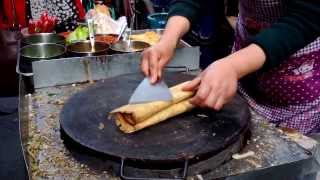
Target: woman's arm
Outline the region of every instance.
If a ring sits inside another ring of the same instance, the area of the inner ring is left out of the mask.
[[[262,67],[264,63],[266,58],[265,54],[261,48],[254,44],[252,44],[247,47],[240,50],[226,57],[214,62],[209,66],[196,78],[184,87],[184,90],[191,91],[197,90],[196,95],[191,99],[191,103],[198,106],[203,107],[208,107],[217,110],[221,109],[223,105],[230,101],[235,94],[237,89],[237,81],[242,77],[252,72],[256,71]]]
[[[190,26],[190,22],[184,17],[180,16],[174,16],[169,18],[164,32],[160,40],[160,42],[143,51],[141,61],[141,69],[145,76],[150,77],[151,83],[155,83],[160,80],[162,75],[162,71],[166,64],[168,64],[173,56],[175,49],[180,38],[188,31]]]
[[[169,17],[176,16],[182,16],[188,19],[191,24],[193,24],[196,20],[198,16],[200,8],[200,2],[203,0],[172,0],[170,4]]]
[[[163,69],[165,65],[169,63],[169,62],[173,56],[176,47],[181,37],[189,31],[192,22],[196,19],[196,15],[199,7],[198,3],[196,1],[186,0],[176,0],[171,3],[171,7],[169,13],[169,18],[164,32],[159,43],[147,49],[142,53],[141,64],[141,69],[144,74],[150,78],[152,83],[154,83],[161,79]]]
[[[289,56],[313,41],[320,36],[320,0],[288,0],[287,11],[288,12],[269,28],[264,30],[263,30],[252,39],[252,43],[254,43],[261,47],[264,51],[266,55],[267,59],[264,68],[268,69],[274,67],[278,66],[283,60]]]
[[[320,0],[290,0],[288,5],[287,14],[276,23],[269,28],[263,31],[253,38],[251,45],[213,63],[202,73],[184,88],[186,90],[197,90],[196,94],[191,101],[194,104],[203,107],[209,107],[218,110],[232,98],[236,92],[237,82],[240,78],[250,73],[258,70],[262,68],[270,68],[279,65],[283,59],[314,40],[319,36],[320,30],[320,4]]]

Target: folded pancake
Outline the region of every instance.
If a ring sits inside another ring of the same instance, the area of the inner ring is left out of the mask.
[[[130,38],[131,40],[142,41],[147,43],[151,45],[157,44],[160,40],[160,35],[153,31],[148,31],[142,34],[135,34],[130,36]]]
[[[146,103],[136,104],[130,104],[122,106],[110,112],[110,115],[115,117],[116,123],[123,132],[127,133],[131,133],[153,125],[168,119],[172,117],[193,109],[193,105],[189,103],[189,99],[194,95],[194,92],[188,91],[183,91],[182,88],[187,82],[185,82],[170,88],[173,98],[171,101],[158,101]]]

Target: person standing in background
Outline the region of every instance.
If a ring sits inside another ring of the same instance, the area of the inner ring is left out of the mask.
[[[184,40],[191,44],[195,46],[199,46],[201,54],[200,57],[200,68],[204,69],[210,64],[214,61],[228,55],[231,51],[234,39],[234,31],[230,25],[226,18],[226,13],[236,15],[238,13],[230,11],[238,8],[236,7],[231,7],[232,4],[228,4],[222,1],[203,0],[199,2],[199,7],[200,9],[197,20],[192,26],[190,31],[191,32],[184,36]]]
[[[41,14],[45,11],[47,11],[50,16],[52,16],[57,17],[58,21],[58,22],[55,29],[57,33],[62,32],[70,31],[74,30],[77,26],[77,22],[84,19],[85,13],[84,9],[81,4],[80,0],[25,0],[27,12],[27,18],[28,20],[33,19],[39,19]]]

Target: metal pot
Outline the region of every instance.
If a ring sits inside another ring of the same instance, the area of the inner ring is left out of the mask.
[[[108,44],[103,42],[95,41],[95,49],[93,52],[92,49],[90,41],[80,41],[78,42],[71,43],[71,44],[67,46],[68,55],[69,54],[73,56],[93,56],[102,55],[106,55],[109,48],[109,46]]]
[[[64,45],[48,43],[40,43],[38,44],[34,44],[25,46],[20,49],[20,61],[19,68],[21,72],[26,73],[32,73],[32,67],[31,65],[32,61],[43,60],[58,58],[64,55],[66,51],[66,49]]]
[[[46,43],[40,43],[36,44],[33,44],[25,46],[24,47],[20,49],[20,55],[25,58],[27,58],[30,60],[34,60],[49,59],[56,58],[63,55],[64,54],[66,50],[65,46],[60,44]]]
[[[119,41],[116,43],[111,45],[110,48],[112,50],[116,52],[120,52],[125,53],[135,52],[142,51],[147,48],[150,47],[150,44],[147,43],[142,41]]]
[[[47,43],[62,44],[62,46],[65,42],[65,38],[63,36],[53,33],[38,33],[36,34],[28,35],[22,39],[22,46],[34,44],[43,43]]]
[[[24,82],[28,93],[33,93],[34,91],[34,87],[32,73],[33,73],[32,66],[32,61],[45,60],[62,57],[65,54],[66,50],[65,46],[60,44],[40,43],[39,44],[35,44],[27,45],[20,49],[20,59],[18,62],[18,72],[23,75]]]

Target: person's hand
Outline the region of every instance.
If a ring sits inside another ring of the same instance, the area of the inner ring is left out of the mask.
[[[255,44],[250,44],[249,46],[213,63],[204,71],[196,78],[185,86],[183,90],[192,91],[198,90],[197,91],[196,95],[189,101],[193,104],[202,107],[208,107],[217,110],[221,109],[223,105],[229,102],[235,94],[237,89],[237,81],[244,76],[256,71],[262,67],[266,60],[266,56],[262,48]]]
[[[237,82],[239,78],[236,70],[228,60],[226,57],[213,63],[206,69],[197,77],[186,85],[183,90],[189,91],[193,91],[197,90],[196,95],[189,101],[193,104],[197,106],[211,108],[215,110],[220,110],[224,104],[228,103],[232,98],[235,94],[237,89]]]
[[[141,69],[144,74],[150,79],[152,84],[153,84],[160,80],[162,75],[162,71],[166,64],[168,64],[174,54],[175,49],[181,37],[186,33],[187,33],[191,26],[189,20],[185,17],[177,15],[175,16],[171,16],[168,20],[164,31],[162,35],[161,34],[161,39],[159,43],[147,49],[142,53],[141,64]]]
[[[174,53],[176,45],[176,43],[166,42],[160,42],[157,44],[152,46],[144,51],[143,50],[141,61],[141,69],[142,71],[145,75],[146,76],[150,78],[152,84],[153,84],[160,80],[162,76],[162,71],[166,64],[168,64]]]

